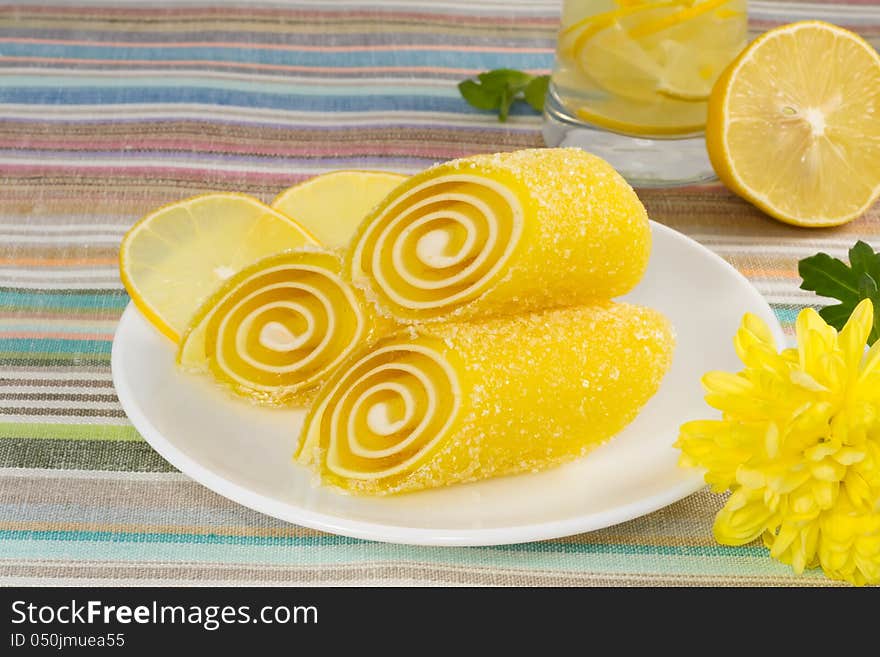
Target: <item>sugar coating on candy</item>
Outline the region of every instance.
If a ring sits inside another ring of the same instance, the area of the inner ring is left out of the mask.
[[[659,312],[634,305],[603,302],[594,305],[552,310],[471,322],[454,322],[425,325],[383,341],[379,344],[417,345],[434,351],[453,370],[458,397],[440,399],[432,412],[442,415],[455,406],[454,419],[442,435],[428,437],[423,444],[428,446],[411,468],[388,477],[375,479],[341,476],[327,468],[322,444],[300,461],[314,461],[321,471],[323,481],[355,493],[388,494],[546,468],[582,456],[611,437],[629,423],[658,388],[671,363],[674,341],[672,326]],[[304,435],[332,415],[334,408],[324,408],[317,416],[311,412]],[[372,438],[364,434],[353,436],[341,430],[338,437],[368,444]],[[353,382],[346,380],[348,363],[336,377],[343,388]],[[404,431],[389,441],[405,441],[411,435]]]
[[[607,162],[580,149],[533,149],[464,158],[436,165],[399,186],[363,223],[353,241],[345,266],[355,284],[363,288],[382,313],[404,321],[440,321],[579,304],[625,294],[641,280],[650,254],[650,230],[645,210],[632,188]],[[426,246],[456,244],[450,250],[423,257]],[[477,237],[464,257],[464,237],[466,224]],[[475,198],[488,207],[467,207],[460,197]],[[420,230],[421,241],[405,231]],[[436,238],[437,231],[449,231],[443,239]]]

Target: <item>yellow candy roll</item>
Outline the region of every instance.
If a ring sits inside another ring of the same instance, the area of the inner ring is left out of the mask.
[[[536,149],[477,156],[447,162],[420,173],[394,189],[363,221],[351,243],[345,265],[352,281],[377,301],[384,312],[404,321],[444,320],[571,305],[623,295],[640,281],[648,262],[651,239],[647,213],[632,188],[607,162],[579,149]]]
[[[626,426],[658,388],[671,362],[674,340],[669,322],[657,311],[632,305],[604,302],[598,305],[567,308],[473,322],[429,324],[384,339],[348,360],[321,389],[305,421],[295,459],[316,469],[324,483],[362,494],[389,494],[542,469],[582,456]]]
[[[375,339],[390,329],[391,322],[378,318],[361,293],[342,278],[340,258],[333,253],[313,250],[287,252],[265,258],[230,278],[202,307],[184,337],[178,352],[178,362],[186,370],[207,370],[220,382],[236,393],[261,404],[276,406],[309,402],[319,384],[356,348]]]

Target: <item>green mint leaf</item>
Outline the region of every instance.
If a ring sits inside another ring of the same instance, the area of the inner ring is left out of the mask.
[[[868,337],[868,344],[872,345],[880,339],[880,253],[875,253],[872,247],[863,241],[858,241],[849,251],[850,266],[824,253],[819,253],[798,262],[798,270],[802,278],[801,289],[811,290],[822,296],[838,299],[842,303],[821,308],[819,315],[831,326],[839,330],[844,327],[858,303],[865,299],[870,299],[873,305],[874,315],[872,329]]]
[[[526,87],[532,79],[534,77],[519,70],[509,69],[496,69],[479,74],[478,78],[482,86],[488,89],[500,92],[504,90],[511,90],[513,95]]]
[[[542,76],[534,77],[525,88],[524,92],[524,96],[527,103],[538,112],[542,112],[545,98],[547,93],[550,77],[548,74]]]
[[[872,329],[868,338],[868,344],[871,345],[880,337],[880,287],[875,279],[869,273],[862,273],[859,279],[859,289],[860,299],[870,299],[873,306],[874,319]]]
[[[509,114],[509,110],[515,98],[515,94],[509,89],[504,89],[501,93],[501,100],[499,108],[499,122],[506,122]]]
[[[875,295],[878,293],[878,284],[868,273],[862,273],[859,278],[858,288],[860,300],[867,298],[871,299]]]
[[[501,98],[501,94],[496,91],[487,89],[473,80],[466,80],[458,84],[459,91],[463,98],[472,106],[478,109],[485,110],[494,110],[500,108]]]
[[[861,274],[865,273],[871,276],[876,282],[880,283],[880,253],[875,253],[871,246],[860,240],[849,251],[849,259],[852,268],[856,274]]]
[[[800,260],[798,264],[798,271],[803,281],[800,288],[813,291],[822,296],[833,298],[837,299],[854,307],[859,298],[858,287],[858,279],[855,272],[843,262],[824,253],[819,253],[813,256]]]
[[[535,76],[513,69],[496,69],[479,74],[476,80],[466,80],[458,84],[458,88],[463,98],[475,108],[485,110],[497,110],[499,121],[504,122],[508,119],[511,105],[518,100],[524,100],[538,111],[542,111],[543,103],[549,81],[549,76]]]

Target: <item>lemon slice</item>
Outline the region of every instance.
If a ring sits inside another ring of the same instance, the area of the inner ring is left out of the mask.
[[[590,108],[580,108],[576,110],[577,117],[586,122],[614,132],[645,137],[678,137],[699,134],[705,125],[704,117],[705,113],[704,106],[690,101],[668,99],[664,102],[644,103],[635,104],[618,98],[611,98],[607,100],[591,103]],[[675,103],[682,106],[672,110],[669,103]]]
[[[347,244],[361,220],[393,189],[406,179],[406,175],[388,172],[343,170],[317,176],[284,191],[276,197],[272,204],[273,208],[295,219],[317,237],[323,246],[330,248],[343,247]]]
[[[771,30],[753,42],[724,73],[714,87],[710,98],[706,133],[708,153],[718,176],[730,189],[777,219],[800,226],[830,226],[845,223],[862,214],[880,196],[880,55],[858,35],[839,27],[816,21],[804,21]]]
[[[588,40],[601,31],[612,26],[620,20],[628,16],[635,15],[654,10],[681,6],[682,0],[674,0],[667,2],[646,2],[642,0],[623,4],[616,9],[588,16],[563,29],[559,36],[562,49],[570,54],[577,54]]]
[[[688,4],[687,8],[650,20],[644,21],[630,30],[630,36],[634,39],[641,39],[672,27],[686,24],[695,26],[695,19],[730,2],[732,0],[705,0],[701,2],[693,2]]]
[[[578,112],[579,118],[611,130],[638,135],[683,135],[701,132],[706,120],[706,103],[714,82],[729,63],[741,50],[747,36],[743,0],[705,0],[701,2],[660,2],[631,5],[593,16],[568,37],[573,60],[582,74],[604,92]]]
[[[664,72],[663,63],[648,46],[630,35],[631,26],[641,21],[657,20],[676,10],[665,6],[650,6],[630,15],[622,16],[596,31],[588,30],[589,38],[579,40],[574,54],[581,71],[596,82],[602,89],[615,96],[638,101],[652,101],[656,99],[656,87]]]
[[[317,243],[316,239],[298,223],[250,196],[232,193],[215,193],[202,195],[161,207],[135,224],[123,238],[119,254],[121,279],[132,300],[145,317],[163,334],[177,342],[199,304],[224,280],[260,258],[283,250]]]
[[[706,102],[710,95],[713,84],[746,42],[744,38],[730,44],[713,45],[690,42],[687,46],[676,40],[664,40],[659,47],[662,52],[665,64],[663,72],[656,86],[657,93],[671,99],[692,102]]]

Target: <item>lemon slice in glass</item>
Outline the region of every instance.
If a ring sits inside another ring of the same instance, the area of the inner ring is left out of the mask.
[[[680,135],[698,133],[705,125],[706,103],[715,80],[745,44],[746,24],[742,11],[735,10],[743,4],[734,0],[705,0],[701,2],[666,2],[628,6],[596,16],[570,37],[575,60],[581,72],[605,92],[605,97],[593,100],[579,114],[580,118],[609,129],[638,135]]]

